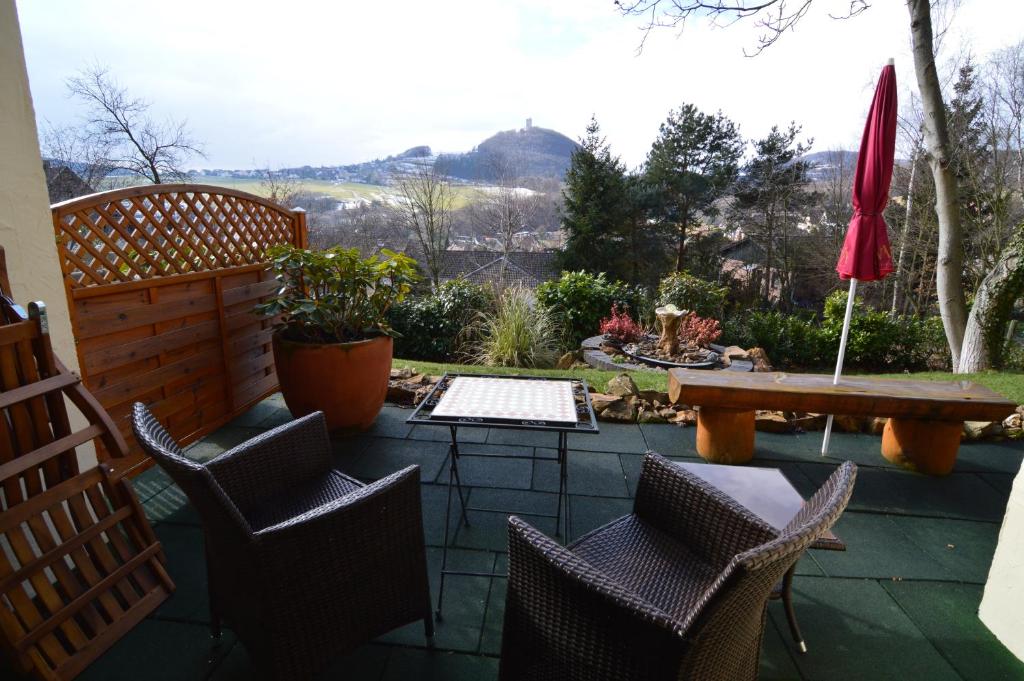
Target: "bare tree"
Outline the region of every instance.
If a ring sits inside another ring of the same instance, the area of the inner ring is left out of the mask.
[[[184,120],[155,121],[149,114],[151,104],[143,99],[134,97],[112,77],[106,67],[94,64],[66,82],[69,94],[85,103],[86,113],[79,134],[80,144],[89,148],[105,150],[105,163],[113,170],[121,170],[146,179],[157,185],[168,179],[179,180],[187,177],[183,164],[189,157],[204,155],[199,144],[193,139]]]
[[[540,207],[536,193],[522,186],[519,175],[513,163],[509,161],[501,161],[494,174],[497,179],[496,186],[481,190],[470,208],[473,223],[481,233],[495,235],[501,244],[503,256],[515,250],[522,238],[523,233],[531,230]]]
[[[281,170],[272,170],[267,167],[259,171],[260,179],[260,187],[262,195],[272,202],[288,208],[293,208],[297,206],[296,200],[302,193],[302,183],[299,178],[285,173]]]
[[[444,255],[449,245],[452,231],[452,214],[456,196],[445,176],[431,168],[424,168],[398,179],[399,200],[394,210],[394,218],[398,224],[414,237],[420,249],[432,286],[436,289],[439,285]]]
[[[88,185],[95,190],[100,190],[112,169],[109,160],[109,147],[100,140],[94,140],[79,134],[79,130],[73,126],[57,126],[46,120],[40,132],[40,141],[41,151],[44,158],[58,165],[70,168]]]

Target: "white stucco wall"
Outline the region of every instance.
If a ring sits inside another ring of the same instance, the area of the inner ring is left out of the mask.
[[[1019,659],[1024,660],[1024,468],[1015,477],[985,589],[979,612],[980,618],[1004,645]]]
[[[33,300],[43,300],[47,307],[51,338],[55,352],[70,369],[77,370],[78,366],[67,303],[55,246],[55,238],[50,216],[48,195],[42,165],[34,113],[14,0],[0,0],[0,246],[4,246],[13,296],[22,306]],[[91,451],[80,451],[80,463],[85,467],[93,465],[96,457]],[[72,408],[72,419],[81,422],[81,415]]]

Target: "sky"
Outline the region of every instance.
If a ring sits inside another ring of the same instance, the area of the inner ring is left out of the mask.
[[[630,168],[641,165],[667,113],[685,102],[732,117],[746,138],[762,137],[774,125],[801,124],[817,150],[857,147],[878,72],[890,56],[895,59],[901,99],[916,85],[911,58],[908,11],[903,0],[874,0],[872,7],[855,18],[838,21],[829,17],[847,10],[850,0],[816,0],[794,31],[753,59],[743,55],[756,45],[757,29],[750,21],[719,28],[702,21],[651,33],[639,55],[642,20],[619,16],[611,0],[395,0],[389,2],[244,0],[16,0],[37,119],[72,124],[82,111],[67,95],[64,81],[89,64],[104,64],[127,90],[150,101],[156,118],[185,119],[207,155],[188,164],[197,168],[250,168],[348,164],[386,156],[423,143],[440,152],[466,151],[497,131],[523,127],[526,118],[578,140],[594,114],[613,149]],[[953,54],[965,46],[978,57],[1024,38],[1024,3],[1019,0],[963,0],[943,45]]]

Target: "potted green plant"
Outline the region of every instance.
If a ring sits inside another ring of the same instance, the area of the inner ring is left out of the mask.
[[[256,309],[260,313],[279,318],[273,338],[273,354],[283,397],[292,415],[299,417],[318,410],[323,411],[330,430],[364,430],[371,425],[382,407],[387,393],[393,346],[386,315],[391,306],[405,297],[416,278],[414,260],[406,255],[384,250],[380,256],[361,258],[358,250],[338,247],[319,251],[298,248],[290,245],[277,245],[267,251],[281,288]]]

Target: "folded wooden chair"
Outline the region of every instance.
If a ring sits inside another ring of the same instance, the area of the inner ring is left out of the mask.
[[[92,440],[100,440],[110,452],[124,454],[126,447],[121,435],[99,403],[53,355],[48,335],[45,308],[40,302],[30,306],[28,316],[10,300],[5,270],[0,278],[0,478],[0,679],[26,673],[40,679],[72,679],[170,595],[175,587],[164,568],[162,550],[130,486],[103,465],[80,472],[75,449]],[[83,429],[72,430],[64,398],[72,402],[89,423]],[[0,270],[4,259],[0,248]]]

